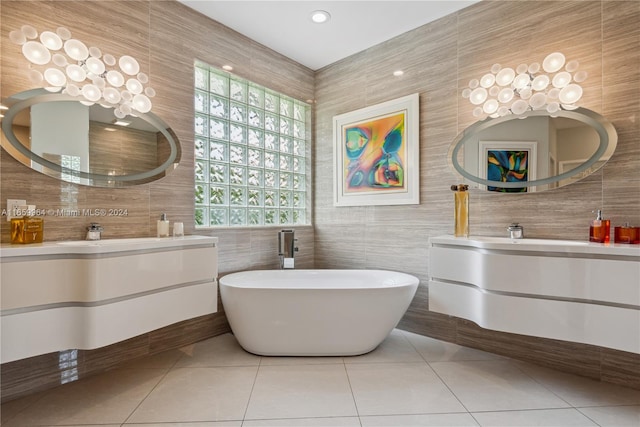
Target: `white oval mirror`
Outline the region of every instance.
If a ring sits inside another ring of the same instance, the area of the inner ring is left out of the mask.
[[[158,117],[151,113],[130,115],[118,120],[114,115],[114,108],[106,108],[97,104],[87,105],[76,98],[65,94],[50,93],[42,89],[37,89],[19,93],[3,101],[9,107],[2,122],[2,129],[6,138],[2,142],[2,147],[19,161],[37,171],[65,181],[83,185],[103,187],[123,187],[147,183],[161,178],[178,166],[181,153],[180,144],[171,129]]]
[[[477,188],[504,193],[523,193],[553,189],[570,184],[591,174],[604,165],[614,152],[617,142],[617,134],[613,126],[602,116],[590,110],[578,108],[574,110],[561,110],[551,114],[545,111],[529,111],[520,115],[508,115],[496,118],[489,118],[475,123],[458,135],[452,144],[448,156],[450,164],[462,177],[478,184]]]

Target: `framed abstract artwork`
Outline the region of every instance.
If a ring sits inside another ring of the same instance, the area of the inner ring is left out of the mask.
[[[491,181],[521,183],[525,184],[536,179],[537,141],[479,141],[479,177]],[[486,186],[486,190],[490,191],[508,193],[522,193],[535,191],[534,187],[528,187],[524,184],[522,187],[510,188],[497,186]]]
[[[407,96],[336,116],[333,120],[334,142],[334,206],[392,205],[419,204],[419,94],[412,94]]]

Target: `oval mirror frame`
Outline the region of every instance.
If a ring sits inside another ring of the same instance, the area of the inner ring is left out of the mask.
[[[551,114],[544,110],[533,110],[520,115],[508,115],[496,118],[489,118],[476,122],[461,132],[451,144],[448,155],[448,162],[455,172],[464,178],[481,185],[502,188],[516,188],[546,186],[567,179],[572,178],[588,170],[599,161],[604,160],[602,164],[590,172],[592,173],[600,169],[609,158],[603,159],[603,155],[613,153],[617,144],[617,132],[611,123],[602,116],[595,112],[584,108],[577,108],[573,110],[560,110]],[[485,129],[507,122],[536,116],[559,117],[576,120],[585,124],[596,131],[600,139],[598,149],[584,163],[566,172],[556,175],[526,182],[501,182],[484,179],[469,172],[459,162],[461,151],[466,142]],[[520,194],[514,192],[508,194]]]
[[[37,104],[51,102],[81,102],[75,97],[64,94],[48,92],[42,89],[38,89],[19,93],[14,99],[20,99],[5,111],[2,121],[2,131],[12,147],[25,157],[50,171],[76,178],[87,180],[89,183],[70,181],[60,178],[59,179],[77,184],[98,187],[108,187],[125,188],[129,186],[145,184],[163,178],[169,172],[176,168],[181,158],[181,148],[178,140],[174,133],[159,117],[152,113],[138,113],[135,117],[142,120],[160,132],[169,143],[169,154],[166,160],[158,166],[148,171],[124,175],[112,175],[98,174],[70,169],[50,161],[33,152],[20,142],[13,130],[13,123],[16,116],[25,109]],[[45,172],[34,168],[20,159],[15,159],[41,173]]]

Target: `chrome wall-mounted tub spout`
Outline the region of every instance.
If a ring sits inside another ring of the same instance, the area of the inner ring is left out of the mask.
[[[281,230],[278,234],[280,266],[281,269],[290,269],[294,268],[294,253],[299,250],[295,245],[296,240],[294,234],[294,230]]]

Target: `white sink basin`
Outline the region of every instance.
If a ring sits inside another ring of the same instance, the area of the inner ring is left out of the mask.
[[[590,242],[582,241],[563,240],[543,239],[532,239],[528,238],[518,239],[513,239],[505,237],[474,237],[473,240],[490,242],[497,243],[527,244],[538,245],[566,246],[588,246]]]
[[[586,241],[572,240],[539,239],[535,238],[512,239],[508,237],[474,236],[468,238],[449,236],[439,236],[430,239],[433,245],[451,245],[473,247],[494,250],[508,250],[534,252],[551,252],[564,253],[568,252],[586,254],[598,254],[610,256],[632,256],[636,257],[640,256],[640,245],[619,244],[611,243],[595,243]]]
[[[115,239],[93,240],[65,241],[56,242],[56,244],[66,246],[101,246],[105,245],[126,244],[136,244],[145,243],[160,242],[169,238],[126,238],[124,239]]]
[[[206,245],[217,246],[217,237],[189,235],[177,238],[169,237],[165,238],[151,237],[110,239],[92,241],[88,240],[44,242],[40,244],[22,245],[13,245],[3,244],[0,248],[0,257],[5,258],[16,256],[47,255],[68,254],[89,254],[110,253],[124,251],[150,250],[154,251],[164,249],[192,247]]]

